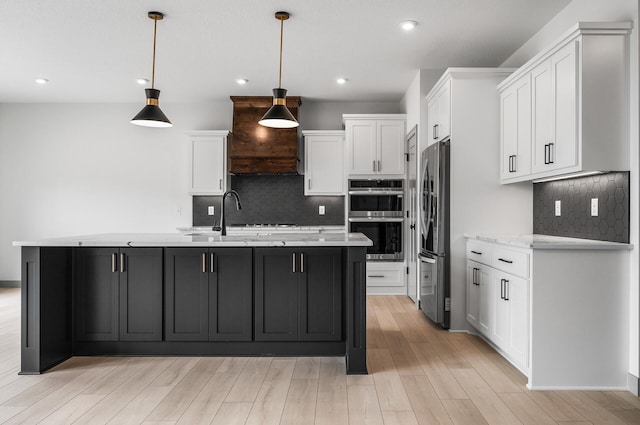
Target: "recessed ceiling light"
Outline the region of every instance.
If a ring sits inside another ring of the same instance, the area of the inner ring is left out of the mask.
[[[237,79],[236,82],[238,85],[244,85],[248,83],[250,81],[247,79]]]
[[[137,78],[136,81],[137,84],[141,85],[145,85],[149,83],[149,80],[145,78]]]
[[[338,84],[342,85],[347,83],[348,81],[349,80],[343,77],[341,77],[336,79],[337,84]]]
[[[402,29],[406,31],[410,31],[414,29],[418,24],[419,23],[413,20],[406,20],[399,23]]]
[[[41,84],[41,85],[45,84],[49,82],[49,80],[45,78],[37,78],[34,80],[37,84]]]

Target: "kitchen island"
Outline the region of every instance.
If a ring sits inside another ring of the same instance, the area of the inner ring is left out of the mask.
[[[338,233],[235,235],[162,233],[158,234],[103,234],[14,242],[22,251],[21,374],[38,374],[75,355],[212,355],[345,356],[347,374],[366,374],[366,249],[372,242],[360,233]]]

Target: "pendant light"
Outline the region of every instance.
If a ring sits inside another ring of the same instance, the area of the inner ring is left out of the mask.
[[[151,88],[145,89],[146,99],[146,106],[130,121],[133,124],[150,127],[171,127],[173,125],[159,107],[158,102],[160,90],[155,89],[155,67],[156,45],[156,39],[157,21],[162,20],[164,16],[162,13],[153,11],[148,12],[148,17],[154,20],[153,56],[152,67],[152,73]]]
[[[291,128],[298,127],[299,123],[286,107],[286,96],[287,90],[282,88],[282,53],[283,31],[283,22],[289,18],[289,13],[280,11],[275,13],[275,18],[280,21],[280,51],[279,74],[279,83],[278,88],[273,88],[273,105],[266,113],[258,123],[263,126],[275,128]]]

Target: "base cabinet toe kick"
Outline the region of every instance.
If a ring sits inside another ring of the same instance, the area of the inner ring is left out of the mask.
[[[22,246],[21,319],[21,374],[39,374],[76,355],[179,356],[345,356],[347,374],[367,374],[366,359],[366,246],[303,247],[52,247]]]

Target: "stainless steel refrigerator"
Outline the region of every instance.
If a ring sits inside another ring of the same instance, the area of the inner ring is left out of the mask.
[[[447,139],[430,146],[423,151],[421,158],[421,194],[420,201],[421,231],[420,268],[420,307],[426,316],[435,323],[448,329],[450,325],[450,242],[449,197],[450,143]]]

